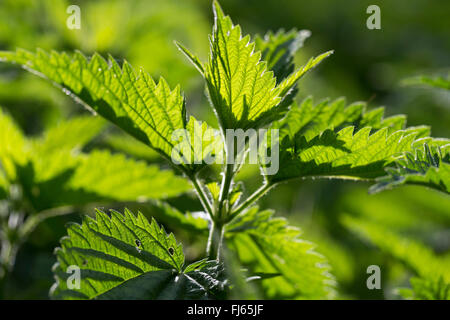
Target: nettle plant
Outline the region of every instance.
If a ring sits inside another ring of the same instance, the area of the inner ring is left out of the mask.
[[[218,130],[186,114],[186,101],[179,88],[171,89],[163,77],[157,82],[143,70],[136,73],[127,61],[120,66],[111,56],[106,60],[97,54],[88,59],[80,52],[70,54],[37,50],[36,54],[23,50],[0,53],[0,58],[5,61],[20,64],[26,69],[51,81],[89,109],[113,123],[138,140],[155,150],[191,183],[205,212],[204,218],[182,213],[167,204],[160,203],[162,210],[182,227],[195,232],[208,234],[204,259],[187,265],[181,245],[154,220],[148,221],[142,213],[134,214],[127,209],[122,213],[97,211],[95,219],[87,215],[81,223],[68,226],[68,236],[61,240],[61,248],[56,249],[57,263],[54,267],[56,282],[51,291],[51,297],[69,299],[181,299],[233,297],[233,292],[248,289],[247,281],[259,281],[266,298],[332,298],[335,294],[335,282],[325,258],[314,251],[314,245],[301,239],[299,229],[289,226],[285,218],[274,218],[272,210],[261,210],[254,204],[272,188],[288,180],[307,177],[364,180],[379,180],[371,190],[376,191],[407,183],[425,185],[448,193],[450,188],[449,140],[431,138],[429,127],[406,127],[405,115],[383,118],[383,108],[367,111],[364,103],[346,104],[344,99],[314,103],[311,97],[298,104],[294,101],[298,80],[333,52],[327,52],[309,60],[306,64],[296,69],[292,58],[308,35],[306,31],[269,33],[264,38],[243,36],[240,27],[225,16],[218,3],[214,2],[215,23],[210,40],[210,54],[207,62],[203,62],[181,45],[176,45],[197,69],[205,80],[208,97],[219,123]],[[230,132],[255,132],[263,128],[266,143],[259,146],[257,156],[261,165],[262,185],[248,197],[244,198],[243,185],[235,177],[252,145],[249,138],[237,143],[238,135],[229,137]],[[99,184],[103,187],[110,172],[103,169],[106,162],[101,162],[98,167],[92,166],[91,171],[98,171],[100,177],[87,186]],[[80,286],[71,285],[68,269],[75,266],[80,269]],[[223,160],[220,177],[205,168],[212,165],[211,158]],[[107,187],[127,190],[127,182],[119,181]],[[149,179],[143,185],[152,184],[152,177],[137,176],[132,179]],[[267,171],[277,160],[276,173]]]
[[[161,199],[180,195],[190,189],[189,183],[171,171],[163,170],[154,165],[150,166],[143,162],[130,159],[121,154],[113,154],[105,150],[97,150],[87,153],[82,150],[104,129],[105,122],[99,118],[82,116],[63,121],[46,131],[39,137],[26,137],[10,116],[0,108],[0,244],[0,297],[5,294],[7,281],[15,263],[17,252],[37,226],[46,219],[57,216],[65,215],[79,211],[83,206],[95,203],[144,200],[145,199]]]

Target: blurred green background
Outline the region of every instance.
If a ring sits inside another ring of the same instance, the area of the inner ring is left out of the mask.
[[[431,124],[433,136],[450,137],[450,96],[448,91],[400,85],[402,79],[421,74],[445,74],[449,72],[450,52],[450,2],[445,0],[379,1],[353,0],[344,1],[321,0],[312,1],[290,0],[221,0],[225,12],[249,34],[263,34],[270,30],[308,29],[313,32],[296,58],[300,64],[312,56],[333,48],[335,54],[301,82],[298,100],[312,94],[316,100],[346,96],[348,101],[368,101],[371,107],[386,106],[386,115],[402,113],[408,114],[408,125]],[[102,54],[110,53],[117,59],[126,59],[136,67],[141,66],[154,76],[164,76],[172,86],[180,82],[186,96],[188,112],[215,125],[215,120],[204,93],[203,81],[198,73],[175,47],[173,41],[178,40],[205,60],[208,54],[208,36],[212,27],[211,0],[134,0],[126,1],[0,0],[0,50],[11,50],[18,47],[31,50],[37,48],[73,51],[78,49],[89,55],[96,51]],[[449,259],[450,237],[450,197],[420,187],[408,187],[371,196],[367,194],[368,183],[303,180],[281,185],[261,201],[262,208],[274,208],[279,216],[287,216],[292,223],[302,228],[305,238],[318,244],[317,250],[328,258],[336,277],[341,298],[377,299],[398,297],[392,287],[409,286],[408,281],[413,272],[408,264],[393,258],[388,252],[359,237],[344,223],[343,214],[358,217],[424,243],[443,259]],[[36,135],[64,118],[88,112],[68,97],[41,79],[13,67],[0,64],[0,106],[8,111],[27,135]],[[52,252],[65,232],[64,224],[69,221],[80,221],[77,215],[49,219],[37,228],[30,240],[20,251],[8,294],[9,298],[46,299],[52,282],[51,266],[55,261]],[[167,166],[151,152],[144,152],[139,148],[133,149],[113,128],[95,142],[101,147],[124,151],[132,156]],[[366,286],[366,267],[373,264],[380,265],[382,272],[382,290],[368,290]],[[381,9],[381,30],[367,30],[366,25],[366,7],[376,3]],[[81,30],[70,30],[66,27],[67,7],[73,3],[81,7]],[[191,244],[186,253],[194,259],[202,248],[197,238],[180,230],[174,230],[179,240]],[[258,186],[258,169],[250,167],[240,174],[250,192]],[[180,209],[200,210],[199,204],[190,195],[170,201]],[[156,215],[149,206],[146,214]]]

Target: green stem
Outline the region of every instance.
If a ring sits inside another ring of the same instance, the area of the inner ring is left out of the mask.
[[[227,164],[225,168],[225,172],[223,178],[220,192],[218,205],[218,209],[217,216],[218,214],[218,219],[221,220],[224,215],[222,211],[223,211],[225,202],[228,198],[228,196],[233,178],[234,172],[234,164]]]
[[[224,231],[224,225],[219,223],[213,222],[212,221],[211,227],[209,231],[209,234],[207,246],[207,255],[210,261],[211,260],[215,260],[220,261],[223,241]]]
[[[223,218],[228,212],[223,212],[224,210],[228,210],[228,207],[225,208],[225,203],[228,199],[228,197],[233,178],[234,172],[234,164],[227,164],[225,167],[225,172],[223,177],[217,206],[217,210],[212,217],[207,246],[207,255],[210,260],[215,260],[220,261],[223,242],[224,231],[224,227]]]
[[[190,175],[189,177],[196,191],[200,201],[205,211],[210,215],[211,219],[213,218],[213,212],[212,207],[205,193],[204,189],[195,175]]]
[[[270,189],[275,185],[270,183],[266,183],[263,185],[258,189],[249,197],[234,210],[232,212],[229,216],[227,220],[227,222],[232,220],[233,219],[240,213],[252,204],[258,200],[270,190]]]

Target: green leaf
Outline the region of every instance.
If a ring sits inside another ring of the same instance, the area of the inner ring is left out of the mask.
[[[241,181],[233,185],[231,190],[230,191],[229,200],[229,204],[232,206],[238,203],[242,195],[244,190],[244,186],[242,182]],[[215,202],[219,201],[220,191],[220,184],[216,182],[211,182],[207,184],[206,185],[206,186],[209,192],[211,199]]]
[[[410,152],[406,153],[403,157],[395,162],[394,167],[385,168],[388,175],[377,179],[377,183],[369,189],[369,193],[374,193],[400,186],[406,184],[411,184],[420,185],[432,188],[448,194],[450,194],[450,153],[445,151],[445,148],[449,149],[450,143],[442,148],[431,148],[425,143],[422,150],[416,149],[414,154]],[[446,142],[449,143],[448,139]]]
[[[285,219],[273,217],[273,212],[269,210],[259,211],[256,206],[239,216],[228,225],[226,234],[228,243],[237,253],[241,261],[252,273],[279,274],[279,276],[261,280],[267,298],[273,299],[286,298],[320,299],[334,297],[334,280],[329,272],[329,268],[324,257],[314,251],[314,244],[301,239],[299,230],[288,225]]]
[[[384,167],[393,160],[395,156],[405,151],[409,151],[416,135],[402,130],[389,135],[387,127],[371,134],[371,127],[364,128],[355,133],[353,127],[347,127],[335,133],[329,129],[308,142],[304,136],[296,136],[294,140],[281,143],[280,160],[280,170],[274,175],[267,176],[268,180],[273,183],[300,177],[332,177],[344,179],[373,179],[384,174]]]
[[[152,165],[148,165],[144,162],[126,158],[123,154],[111,154],[106,151],[94,151],[89,154],[81,156],[81,161],[69,182],[68,187],[75,190],[83,190],[114,199],[123,201],[138,200],[142,201],[150,199],[166,198],[176,196],[191,189],[190,185],[186,179],[177,176],[170,170],[161,170],[158,166]],[[92,170],[96,165],[101,166],[102,170]]]
[[[383,118],[384,112],[384,108],[380,107],[369,111],[365,102],[355,102],[351,104],[347,104],[346,99],[342,97],[331,102],[328,98],[316,104],[311,96],[302,101],[300,105],[294,104],[287,114],[285,118],[273,124],[271,128],[280,130],[280,139],[284,138],[287,134],[291,139],[297,134],[302,134],[309,140],[315,137],[327,129],[337,131],[349,126],[354,126],[358,129],[370,126],[375,130],[383,128],[388,128],[390,133],[400,130],[405,129],[406,123],[406,115],[399,115]],[[429,127],[416,127],[417,130],[423,130],[421,137],[429,135]]]
[[[175,41],[175,44],[177,47],[188,59],[197,69],[203,76],[205,72],[203,64],[201,62],[198,57],[197,57],[193,54],[186,48],[181,44],[179,42]]]
[[[210,194],[211,198],[214,201],[218,201],[219,199],[220,191],[220,187],[219,183],[215,182],[211,182],[207,184],[206,185],[206,186]]]
[[[212,38],[210,39],[211,53],[209,60],[205,67],[205,77],[211,102],[219,120],[222,130],[240,128],[244,129],[257,128],[272,121],[278,117],[283,108],[278,108],[280,104],[301,77],[329,54],[322,55],[312,60],[277,86],[277,80],[274,76],[274,72],[268,69],[267,62],[263,61],[261,52],[255,50],[255,43],[251,42],[248,35],[243,38],[240,25],[234,26],[230,18],[224,14],[218,3],[214,1],[214,6],[215,21]]]
[[[184,267],[185,259],[181,245],[177,244],[173,234],[167,234],[163,228],[158,225],[154,219],[150,222],[139,212],[137,216],[125,209],[124,214],[112,210],[110,217],[97,209],[96,220],[86,217],[81,225],[71,224],[68,228],[68,236],[61,240],[61,248],[57,248],[55,252],[58,260],[53,269],[56,281],[51,290],[51,297],[58,299],[202,299],[215,298],[221,295],[225,287],[225,281],[221,278],[222,272],[220,265],[212,261],[202,261],[190,266]],[[67,287],[67,280],[70,275],[66,272],[71,265],[80,268],[80,289]]]
[[[309,30],[302,30],[300,31],[292,30],[288,32],[284,32],[284,30],[280,30],[275,34],[270,32],[265,35],[264,39],[257,35],[255,38],[255,48],[262,53],[262,60],[267,62],[268,70],[272,70],[276,79],[277,85],[281,83],[281,82],[294,72],[295,67],[294,60],[295,53],[302,47],[304,42],[311,34]],[[298,88],[294,86],[283,100],[283,102],[276,108],[279,108],[278,112],[281,117],[285,109],[287,109],[292,104],[294,99],[298,92]]]
[[[95,54],[89,60],[79,52],[72,55],[53,51],[48,53],[39,48],[35,54],[20,49],[15,52],[0,52],[0,59],[9,62],[22,64],[24,68],[48,79],[61,87],[68,94],[87,107],[115,124],[129,134],[159,152],[162,156],[170,161],[172,157],[172,149],[179,144],[173,136],[179,130],[187,136],[187,140],[196,133],[187,130],[193,126],[195,119],[191,118],[188,125],[186,115],[185,100],[178,85],[173,91],[162,77],[157,83],[142,69],[136,74],[128,62],[124,62],[121,68],[111,56],[106,62],[100,55]],[[199,164],[181,162],[181,168],[185,171],[193,172],[202,167],[201,160]],[[191,156],[202,159],[208,155],[196,154]],[[188,145],[188,149],[193,147]]]
[[[233,206],[237,205],[243,194],[244,190],[244,185],[241,180],[239,182],[234,184],[230,193],[229,198],[229,203],[232,207]]]
[[[32,191],[29,195],[34,206],[39,210],[62,205],[77,205],[103,201],[146,201],[150,199],[157,199],[174,197],[191,189],[189,182],[185,178],[177,177],[171,170],[161,170],[158,166],[148,165],[144,162],[128,159],[123,154],[112,154],[107,151],[94,151],[89,154],[81,154],[77,156],[71,156],[66,152],[53,153],[48,157],[34,159],[32,164],[33,178],[30,187]]]
[[[59,122],[56,126],[52,127],[45,131],[43,136],[31,142],[34,143],[33,152],[39,152],[40,156],[45,156],[45,154],[62,149],[75,150],[80,149],[84,146],[100,133],[105,126],[104,120],[97,118],[84,116],[80,116]]]
[[[103,141],[106,145],[112,149],[126,154],[135,158],[144,160],[152,162],[156,161],[159,156],[158,153],[141,142],[130,136],[125,134],[110,134],[105,137]]]
[[[289,91],[293,89],[299,79],[301,79],[307,72],[311,70],[317,66],[325,59],[335,52],[333,50],[323,53],[316,57],[312,58],[303,66],[299,68],[296,72],[292,74],[282,82],[278,87],[280,91],[279,95],[283,97],[287,95]]]
[[[283,120],[273,124],[272,129],[279,129],[280,152],[279,159],[279,169],[277,173],[266,176],[268,181],[274,183],[290,179],[304,177],[330,177],[346,179],[371,179],[384,175],[384,167],[404,152],[412,150],[413,143],[417,138],[421,138],[429,134],[429,127],[414,127],[402,130],[405,124],[404,116],[396,116],[383,119],[383,109],[376,109],[366,113],[364,103],[356,103],[346,106],[344,99],[339,99],[333,102],[323,101],[315,106],[309,97],[299,106],[294,106]]]
[[[10,180],[14,180],[16,176],[15,167],[15,163],[24,163],[27,151],[26,148],[26,140],[20,128],[16,124],[12,118],[0,108],[0,167],[6,176],[3,178]]]
[[[208,234],[208,230],[209,216],[205,213],[201,212],[187,212],[183,213],[176,208],[163,201],[156,200],[143,207],[140,204],[141,211],[147,215],[156,216],[158,220],[168,225],[193,232],[197,234],[206,235]]]
[[[35,212],[63,205],[78,205],[101,201],[140,201],[173,197],[190,190],[191,186],[186,179],[176,176],[172,171],[162,170],[156,166],[148,166],[145,162],[128,159],[122,154],[112,154],[106,151],[94,151],[89,154],[81,153],[80,149],[97,135],[104,125],[103,120],[90,117],[78,117],[60,123],[55,127],[50,129],[40,138],[27,139],[17,127],[12,119],[0,110],[0,122],[4,130],[0,130],[0,141],[5,141],[0,146],[0,157],[4,174],[3,180],[7,183],[19,183],[27,201]]]
[[[262,53],[262,60],[267,62],[268,69],[273,71],[278,83],[282,81],[292,73],[295,69],[294,58],[295,53],[302,47],[304,42],[310,35],[310,31],[306,30],[297,31],[293,30],[286,32],[280,29],[277,33],[269,32],[262,38],[258,34],[255,38],[256,49]]]
[[[201,168],[203,164],[222,163],[223,151],[223,142],[218,130],[213,129],[206,124],[206,122],[196,121],[194,117],[190,117],[189,121],[186,126],[186,132],[178,132],[181,134],[175,134],[173,140],[178,142],[172,150],[172,161],[177,164],[181,164],[187,166],[193,172]]]

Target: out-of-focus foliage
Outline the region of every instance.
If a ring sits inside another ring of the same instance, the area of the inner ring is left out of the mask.
[[[445,78],[441,76],[429,77],[431,76],[416,76],[418,77],[414,77],[403,80],[403,84],[406,85],[421,85],[426,86],[443,89],[450,90],[450,77]]]
[[[107,52],[117,56],[127,57],[129,61],[144,68],[153,74],[164,74],[169,80],[181,82],[185,88],[194,72],[173,49],[173,39],[183,40],[196,49],[205,48],[206,42],[202,38],[208,27],[208,22],[205,16],[196,7],[193,1],[159,0],[146,1],[140,0],[134,0],[127,4],[120,0],[104,1],[78,1],[74,3],[64,0],[46,0],[42,1],[24,0],[16,1],[6,0],[1,3],[0,24],[0,48],[11,48],[20,47],[28,49],[39,47],[45,49],[78,49],[89,53],[98,52],[103,53]],[[67,8],[75,4],[81,8],[81,30],[72,30],[67,28],[66,21],[68,17]]]
[[[106,151],[94,151],[88,154],[81,152],[82,147],[86,145],[103,127],[104,123],[101,119],[89,117],[78,117],[62,123],[46,132],[43,137],[31,139],[26,138],[8,115],[0,111],[0,124],[3,124],[0,136],[0,155],[1,171],[4,178],[4,189],[8,190],[12,185],[18,185],[31,213],[35,213],[47,209],[65,205],[78,205],[96,201],[106,200],[134,201],[149,198],[157,199],[175,196],[190,189],[189,183],[181,177],[176,177],[171,171],[162,171],[156,166],[149,166],[142,162],[138,162],[119,154],[112,154]]]
[[[136,66],[143,67],[154,76],[164,75],[170,83],[181,83],[186,90],[198,87],[195,77],[195,72],[178,52],[174,48],[173,39],[179,39],[197,51],[206,51],[207,39],[202,36],[208,32],[207,17],[199,10],[194,1],[158,0],[147,1],[143,0],[134,0],[128,3],[118,0],[106,1],[78,1],[74,3],[64,0],[46,0],[42,1],[26,0],[5,0],[0,3],[0,50],[17,48],[34,49],[38,47],[43,49],[82,50],[88,54],[109,52],[116,57],[125,57]],[[61,94],[54,93],[51,86],[12,71],[6,73],[2,72],[0,92],[0,104],[9,108],[18,119],[20,124],[30,132],[35,132],[52,123],[56,122],[59,115],[71,113],[74,108],[68,108],[72,103]],[[81,7],[81,29],[70,30],[65,23],[68,17],[67,8],[74,4]],[[13,95],[12,91],[21,91],[21,96]],[[30,117],[34,117],[34,121],[29,121]]]
[[[413,271],[420,278],[411,278],[412,289],[409,293],[408,297],[414,297],[420,299],[448,299],[450,287],[450,260],[448,256],[439,257],[431,250],[422,244],[407,237],[403,237],[375,224],[359,219],[344,216],[343,221],[346,226],[368,239],[380,248],[383,252],[387,253],[404,264]],[[404,295],[409,291],[403,290],[402,293]]]

